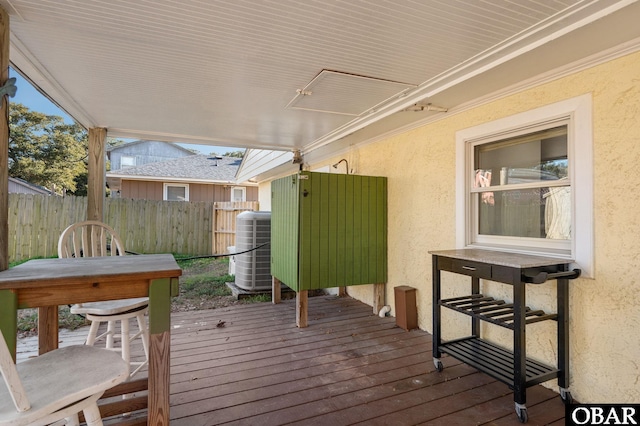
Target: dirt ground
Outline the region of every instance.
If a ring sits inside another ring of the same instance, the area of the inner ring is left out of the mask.
[[[184,291],[184,282],[191,277],[203,276],[216,277],[222,277],[228,274],[229,270],[228,262],[212,259],[198,262],[182,268],[183,272],[180,278],[180,295],[172,299],[172,312],[177,312],[210,309],[225,307],[241,303],[232,294],[220,295],[203,294],[199,295],[191,293],[187,295]],[[203,283],[203,285],[213,285],[211,284]]]
[[[237,298],[231,294],[231,290],[226,286],[225,281],[231,281],[235,278],[228,275],[229,265],[227,259],[203,259],[188,265],[182,266],[183,274],[180,278],[180,295],[172,299],[172,312],[179,312],[220,308],[240,304],[271,302],[271,292]],[[289,298],[295,297],[295,293],[291,291],[283,292],[281,296],[283,300]],[[321,289],[308,292],[309,297],[325,294]]]

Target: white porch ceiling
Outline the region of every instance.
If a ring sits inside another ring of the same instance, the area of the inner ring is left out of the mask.
[[[419,101],[450,109],[526,79],[640,37],[640,5],[634,0],[253,0],[110,1],[104,0],[0,0],[11,19],[11,62],[20,71],[84,127],[107,127],[109,136],[264,149],[312,151],[322,149],[363,129],[380,134],[442,112],[398,112]]]

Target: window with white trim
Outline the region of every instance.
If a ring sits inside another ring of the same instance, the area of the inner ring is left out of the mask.
[[[457,246],[545,255],[575,260],[586,276],[593,276],[593,183],[591,116],[591,97],[587,95],[457,132]]]
[[[232,187],[231,190],[231,201],[234,202],[242,202],[246,201],[246,188],[244,187]]]
[[[120,159],[120,168],[123,169],[133,167],[137,166],[136,165],[136,157],[134,156],[130,156],[122,155]]]
[[[168,183],[164,183],[163,187],[163,200],[168,201],[189,201],[189,185],[187,184]]]

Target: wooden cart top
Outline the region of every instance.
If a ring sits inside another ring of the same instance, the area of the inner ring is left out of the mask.
[[[445,257],[462,260],[471,261],[522,269],[556,265],[567,264],[574,262],[574,260],[565,258],[515,253],[481,249],[457,249],[453,250],[428,251],[430,254]]]

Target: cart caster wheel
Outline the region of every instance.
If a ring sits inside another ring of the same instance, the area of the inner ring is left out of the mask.
[[[518,419],[521,423],[527,423],[528,421],[528,415],[527,408],[524,406],[516,403],[516,407],[515,409]]]
[[[573,399],[571,394],[568,390],[560,388],[560,394],[562,402],[565,404],[571,404],[573,403]]]
[[[443,364],[442,363],[439,359],[435,359],[433,360],[435,368],[438,372],[442,372],[444,368]]]

